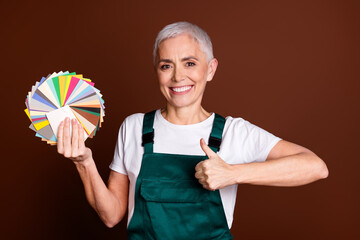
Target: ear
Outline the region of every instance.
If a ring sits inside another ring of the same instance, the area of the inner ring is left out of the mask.
[[[214,58],[209,62],[208,67],[208,72],[207,81],[211,81],[213,78],[215,74],[218,64],[218,62],[216,58]]]

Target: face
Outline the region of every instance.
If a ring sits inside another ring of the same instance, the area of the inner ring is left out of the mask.
[[[160,89],[167,101],[168,105],[177,108],[187,107],[196,105],[200,106],[205,87],[207,82],[212,80],[216,70],[217,65],[217,61],[214,57],[208,64],[206,54],[201,49],[199,44],[187,34],[183,34],[175,37],[164,40],[159,46],[158,51],[157,61],[155,66],[160,87]]]

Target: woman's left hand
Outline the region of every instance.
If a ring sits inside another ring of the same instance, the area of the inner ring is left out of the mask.
[[[200,145],[202,149],[208,157],[210,159],[207,159],[198,163],[195,168],[195,176],[198,180],[201,185],[206,189],[214,191],[217,189],[223,188],[236,183],[234,173],[233,167],[229,164],[228,164],[223,160],[205,143],[204,139],[200,139]]]

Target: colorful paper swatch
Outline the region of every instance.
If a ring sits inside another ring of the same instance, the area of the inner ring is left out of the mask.
[[[94,136],[101,126],[105,113],[104,101],[99,90],[94,87],[94,83],[90,79],[84,78],[82,74],[71,73],[61,71],[61,72],[50,74],[46,77],[44,77],[32,87],[26,98],[25,103],[26,107],[25,111],[31,122],[29,128],[36,132],[36,136],[52,145],[56,145],[57,128],[61,121],[68,117],[77,119],[84,129],[84,139],[91,138]]]

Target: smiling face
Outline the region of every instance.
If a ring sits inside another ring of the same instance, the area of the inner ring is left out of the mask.
[[[175,37],[167,39],[160,43],[158,50],[156,65],[156,70],[161,92],[167,100],[168,105],[175,108],[192,107],[200,106],[207,81],[211,81],[215,73],[217,65],[217,61],[214,57],[208,64],[206,54],[202,51],[200,46],[197,41],[187,34],[182,34]]]

